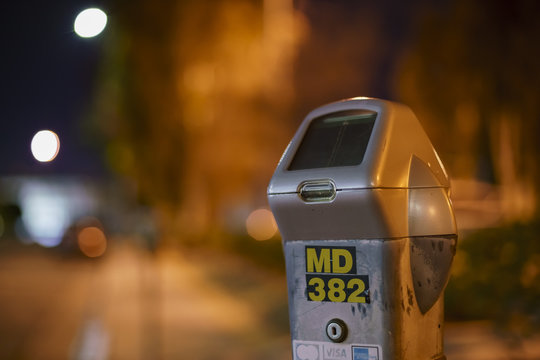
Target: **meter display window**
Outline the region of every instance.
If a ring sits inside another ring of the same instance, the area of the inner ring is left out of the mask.
[[[352,166],[358,165],[362,162],[373,127],[377,116],[377,112],[366,110],[351,110],[333,113],[314,119],[309,126],[291,163],[287,170],[296,170],[331,167]]]

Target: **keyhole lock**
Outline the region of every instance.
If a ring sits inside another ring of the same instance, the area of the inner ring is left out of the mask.
[[[342,320],[338,319],[331,319],[326,326],[326,333],[329,339],[334,342],[338,343],[344,341],[347,336],[347,326]]]

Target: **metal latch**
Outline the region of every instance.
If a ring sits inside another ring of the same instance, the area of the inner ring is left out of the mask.
[[[300,184],[298,192],[299,196],[303,201],[308,202],[327,202],[331,201],[335,198],[336,194],[336,188],[334,183],[330,180],[316,180],[312,181],[307,181]]]

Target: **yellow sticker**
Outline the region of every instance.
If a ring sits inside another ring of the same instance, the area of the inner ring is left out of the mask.
[[[306,246],[305,250],[306,258],[306,283],[307,287],[306,296],[309,301],[334,302],[365,303],[370,303],[369,292],[369,280],[368,275],[358,275],[356,264],[356,249],[354,246],[344,247]]]

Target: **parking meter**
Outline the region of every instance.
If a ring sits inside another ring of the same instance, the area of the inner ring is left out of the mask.
[[[284,153],[268,186],[268,200],[282,236],[287,273],[290,324],[293,360],[320,360],[445,359],[443,348],[443,291],[447,282],[457,240],[456,227],[449,195],[449,179],[438,156],[416,117],[408,107],[397,103],[371,98],[354,98],[316,108],[305,118]]]

